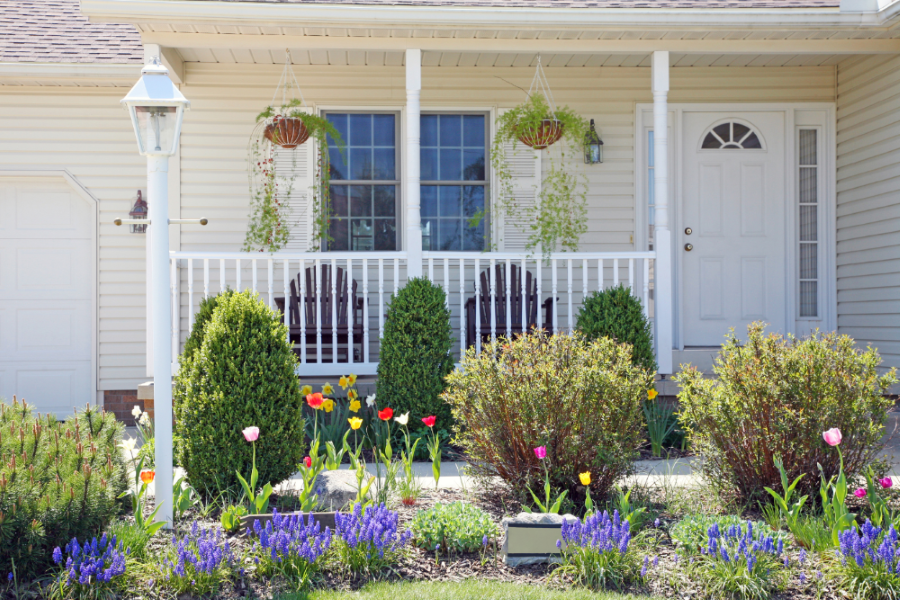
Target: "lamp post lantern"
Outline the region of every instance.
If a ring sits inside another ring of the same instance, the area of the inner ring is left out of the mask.
[[[171,309],[169,300],[168,172],[168,160],[177,150],[184,110],[191,105],[168,77],[168,71],[156,58],[142,69],[140,79],[121,102],[129,112],[136,136],[140,154],[147,157],[148,165],[147,193],[149,206],[150,250],[150,271],[151,333],[153,337],[153,356],[155,423],[156,503],[161,507],[159,515],[170,529],[173,524],[172,389],[172,348],[168,342],[172,324]]]

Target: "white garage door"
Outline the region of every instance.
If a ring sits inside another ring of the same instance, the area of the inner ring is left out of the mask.
[[[60,178],[5,179],[0,176],[0,396],[10,400],[13,394],[25,399],[43,413],[55,413],[61,417],[71,414],[73,407],[96,402],[92,369],[93,340],[93,236],[94,208]]]

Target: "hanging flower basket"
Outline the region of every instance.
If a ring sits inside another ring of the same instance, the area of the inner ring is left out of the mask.
[[[293,149],[307,141],[310,136],[310,133],[306,125],[301,118],[276,115],[271,122],[266,125],[263,133],[264,137],[272,143],[286,149]]]
[[[536,150],[542,150],[547,148],[559,140],[562,136],[564,132],[564,124],[560,120],[554,119],[543,119],[537,127],[527,125],[517,129],[516,136],[524,144]]]

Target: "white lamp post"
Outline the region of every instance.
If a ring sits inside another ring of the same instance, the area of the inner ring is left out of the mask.
[[[139,152],[148,158],[148,177],[147,192],[149,208],[151,288],[154,384],[156,488],[156,503],[162,506],[159,515],[169,529],[173,523],[172,390],[172,348],[168,342],[172,321],[169,298],[168,263],[168,158],[177,151],[184,111],[190,104],[168,77],[168,70],[155,59],[142,69],[141,78],[121,102],[129,111],[137,139]]]

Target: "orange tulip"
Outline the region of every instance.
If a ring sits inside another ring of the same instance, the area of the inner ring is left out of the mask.
[[[141,471],[140,478],[143,483],[148,484],[154,480],[155,476],[155,471]]]

